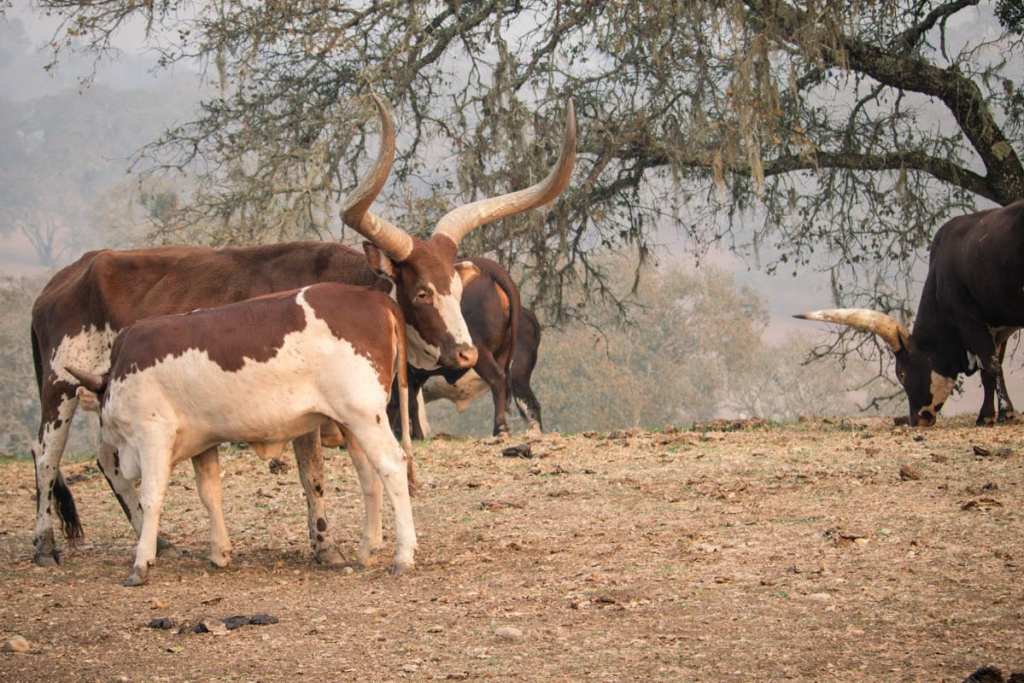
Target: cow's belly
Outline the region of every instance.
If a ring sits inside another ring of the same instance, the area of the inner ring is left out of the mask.
[[[465,410],[472,401],[483,393],[489,390],[489,386],[473,369],[463,375],[454,385],[448,383],[442,376],[431,376],[423,386],[424,401],[429,402],[444,399],[452,401],[460,412]]]

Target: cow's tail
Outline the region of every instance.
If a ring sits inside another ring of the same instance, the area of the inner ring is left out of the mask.
[[[408,364],[406,330],[403,316],[399,310],[398,315],[393,318],[395,329],[397,351],[396,360],[397,387],[399,398],[399,414],[401,434],[401,445],[406,457],[408,486],[410,494],[414,494],[417,488],[413,459],[413,451],[410,430],[408,378]]]
[[[84,537],[84,532],[73,496],[58,467],[54,481],[53,492],[57,504],[55,511],[60,521],[63,534],[68,541],[73,544]],[[38,338],[35,329],[30,329],[34,368],[41,404],[43,400],[43,377],[42,356]]]

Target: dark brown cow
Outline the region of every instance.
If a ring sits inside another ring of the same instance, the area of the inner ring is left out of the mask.
[[[414,438],[423,439],[430,433],[424,404],[441,399],[451,400],[461,412],[478,396],[490,388],[494,407],[493,435],[508,432],[506,408],[511,398],[515,400],[519,411],[533,429],[541,429],[540,405],[528,384],[536,362],[541,329],[534,314],[521,306],[519,290],[506,271],[495,261],[485,258],[470,258],[482,273],[465,290],[462,302],[462,311],[478,353],[478,363],[471,369],[449,369],[423,370],[413,366],[410,370],[410,384],[412,432]],[[391,404],[391,416],[396,417],[397,403],[393,396]]]
[[[1006,388],[1002,367],[1008,337],[1024,326],[1024,200],[1002,207],[951,219],[936,232],[931,247],[928,273],[922,292],[912,333],[901,322],[884,313],[867,309],[831,309],[800,314],[795,317],[837,323],[878,334],[895,355],[897,377],[908,396],[910,425],[931,426],[954,387],[959,374],[980,371],[985,395],[976,424],[989,426],[997,420],[1014,420],[1015,412]],[[999,399],[998,415],[993,401]]]
[[[97,376],[66,367],[83,385],[101,396],[101,447],[114,455],[120,474],[129,480],[140,480],[140,510],[143,519],[133,570],[124,585],[142,585],[155,558],[160,512],[173,465],[193,459],[199,492],[211,518],[211,561],[220,567],[229,563],[231,546],[223,519],[216,446],[223,441],[276,444],[314,435],[327,419],[342,425],[361,480],[367,513],[360,558],[363,562],[381,539],[378,513],[374,531],[371,517],[379,508],[379,481],[395,507],[397,544],[394,572],[412,568],[416,542],[406,476],[406,460],[409,454],[407,402],[401,411],[404,452],[387,425],[387,404],[393,380],[406,393],[406,325],[399,307],[385,293],[333,283],[322,283],[290,292],[279,293],[192,313],[146,318],[121,331],[113,343],[109,373]],[[309,534],[318,559],[332,547],[323,499],[322,465],[300,461],[310,509]],[[365,473],[358,460],[367,458],[374,471]]]
[[[408,324],[409,354],[421,366],[472,367],[478,358],[459,308],[463,285],[478,273],[473,263],[455,261],[459,241],[477,226],[551,202],[568,184],[575,157],[575,118],[570,101],[560,159],[548,177],[528,189],[454,208],[439,221],[430,239],[418,239],[368,210],[385,183],[394,158],[395,128],[386,106],[375,98],[382,125],[381,149],[374,166],[345,202],[342,216],[346,224],[365,237],[364,254],[337,244],[299,243],[243,248],[172,247],[118,252],[90,252],[56,274],[40,294],[33,308],[32,343],[42,408],[38,441],[33,447],[37,492],[34,560],[38,565],[59,562],[50,513],[57,513],[70,540],[82,534],[73,498],[60,475],[59,465],[77,400],[77,381],[65,370],[68,364],[96,375],[108,369],[110,348],[117,331],[145,317],[207,308],[318,282],[335,282],[391,288]],[[126,480],[112,475],[114,463],[100,461],[109,482],[138,530],[134,488]]]

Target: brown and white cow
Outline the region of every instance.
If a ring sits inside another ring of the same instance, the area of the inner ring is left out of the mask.
[[[115,455],[121,477],[140,481],[141,528],[133,570],[124,585],[142,585],[155,558],[159,516],[173,465],[194,458],[197,488],[211,518],[211,561],[223,567],[231,555],[221,507],[219,473],[215,445],[227,441],[276,444],[316,434],[327,419],[340,424],[356,460],[369,459],[374,473],[357,466],[366,492],[379,476],[395,510],[397,547],[393,570],[397,573],[413,566],[416,540],[406,476],[406,460],[409,455],[407,401],[402,401],[405,453],[392,433],[387,418],[387,403],[395,377],[404,397],[406,385],[405,323],[400,308],[385,293],[339,284],[320,284],[209,309],[145,319],[119,332],[112,346],[110,370],[102,377],[67,366],[67,370],[87,388],[101,395],[101,448]],[[322,507],[322,484],[305,480],[308,497],[320,503],[309,529],[313,549],[318,553],[329,543],[327,518]],[[381,539],[373,539],[370,516],[380,505],[367,497],[362,548],[369,550]]]
[[[562,193],[571,175],[575,156],[575,119],[570,101],[560,158],[549,176],[532,187],[502,196],[480,200],[454,209],[441,219],[429,239],[416,238],[368,210],[385,183],[394,158],[395,136],[393,121],[385,105],[375,98],[382,125],[381,148],[373,168],[348,198],[342,215],[345,223],[367,239],[362,253],[342,245],[312,242],[220,249],[186,246],[124,251],[92,251],[54,275],[34,304],[31,336],[41,407],[41,424],[33,451],[37,486],[34,562],[49,565],[59,561],[50,514],[58,515],[69,540],[83,534],[74,501],[58,469],[77,402],[75,378],[65,369],[69,364],[92,374],[103,374],[109,366],[110,348],[118,331],[142,318],[211,307],[321,282],[340,282],[391,289],[406,317],[410,357],[444,367],[472,367],[477,355],[458,306],[464,284],[477,272],[471,263],[454,261],[461,238],[480,225],[546,204]],[[112,489],[138,530],[134,488],[117,471],[109,453],[100,453],[99,463]]]

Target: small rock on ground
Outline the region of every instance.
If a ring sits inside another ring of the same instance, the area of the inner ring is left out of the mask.
[[[903,463],[899,469],[899,476],[902,481],[914,481],[919,480],[923,477],[920,469],[914,465],[909,463]]]
[[[31,644],[23,636],[13,636],[4,643],[3,650],[7,652],[19,654],[26,653],[31,650]]]
[[[523,636],[523,632],[520,629],[513,626],[503,626],[495,629],[495,635],[499,640],[514,641],[521,640]]]

